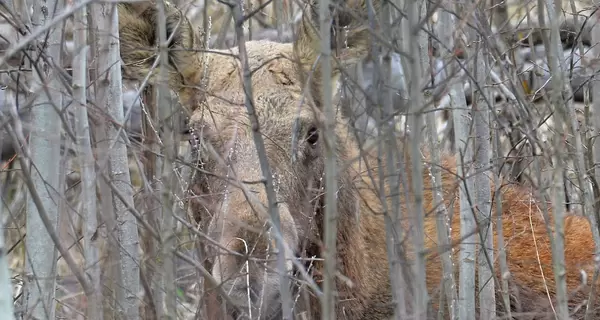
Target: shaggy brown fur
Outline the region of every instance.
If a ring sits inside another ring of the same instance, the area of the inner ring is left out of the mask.
[[[555,298],[555,282],[552,264],[552,251],[540,205],[533,196],[533,190],[515,185],[503,185],[502,189],[502,225],[511,285],[511,308],[515,319],[554,319],[548,296]],[[568,289],[571,296],[569,303],[572,311],[578,308],[578,312],[572,315],[577,319],[583,319],[584,309],[580,304],[588,298],[591,283],[595,268],[593,257],[594,249],[591,227],[587,218],[569,214],[565,217],[565,243],[566,277]],[[427,285],[430,294],[442,290],[440,285],[442,278],[441,262],[437,253],[436,212],[432,205],[433,193],[429,189],[424,194],[426,248],[431,251],[427,261]],[[453,207],[455,215],[451,222],[453,243],[460,241],[460,228],[458,190],[455,159],[445,154],[441,162],[445,205],[449,208]],[[431,186],[430,170],[424,169],[423,176],[426,188]],[[496,260],[498,256],[497,235],[494,214],[494,244]],[[587,287],[581,285],[580,271],[586,271],[588,279]],[[505,310],[499,292],[496,293],[497,307],[500,312]],[[592,317],[600,316],[597,298]],[[454,256],[456,265],[459,251],[455,246]],[[595,289],[597,293],[600,281],[595,281]],[[497,262],[494,269],[498,270],[499,266]],[[552,227],[554,221],[547,221]],[[435,303],[438,297],[432,296]],[[497,272],[498,280],[502,276]]]
[[[321,257],[320,245],[323,228],[323,207],[324,147],[319,133],[320,119],[312,110],[321,106],[319,81],[313,81],[309,97],[303,92],[304,82],[315,59],[319,42],[315,32],[309,25],[313,13],[306,14],[294,45],[259,41],[246,43],[254,93],[254,105],[263,137],[278,199],[282,235],[290,250],[278,253],[271,232],[265,207],[267,201],[249,119],[246,113],[239,60],[229,54],[238,55],[237,49],[230,52],[205,53],[177,51],[171,53],[172,85],[179,90],[183,104],[190,103],[194,112],[191,122],[199,136],[199,169],[192,189],[198,194],[192,202],[193,212],[203,228],[219,245],[209,247],[211,272],[233,300],[254,318],[277,319],[281,317],[279,276],[276,272],[275,255]],[[358,158],[358,144],[347,132],[347,121],[340,118],[337,122],[336,133],[338,168],[346,168],[338,173],[338,271],[348,279],[338,277],[336,283],[338,294],[337,319],[388,319],[392,313],[388,263],[386,258],[385,227],[377,194],[365,171],[364,163],[347,164]],[[548,290],[553,291],[550,251],[542,220],[527,191],[508,187],[504,193],[504,225],[510,270],[526,304],[524,310],[543,305],[545,289],[536,258],[540,260]],[[142,79],[152,63],[154,52],[143,49],[154,47],[156,10],[150,6],[120,5],[121,54],[125,64],[125,74]],[[593,248],[589,224],[584,218],[570,217],[566,221],[566,252],[569,289],[577,287],[578,267],[591,268]],[[366,27],[341,13],[337,18],[341,26],[350,25],[349,48],[340,53],[348,63],[364,58],[367,46]],[[169,5],[168,30],[175,35],[171,48],[200,48],[199,37],[185,19],[175,30],[182,14]],[[436,249],[435,217],[431,205],[431,191],[424,194],[427,248]],[[440,283],[441,271],[439,260],[432,255],[427,262],[427,284],[430,292],[434,292]],[[295,307],[295,313],[308,312],[312,319],[320,319],[320,307],[317,299],[307,290],[301,289],[309,295],[308,302]],[[447,206],[456,197],[455,178],[450,172],[445,172],[443,180]],[[313,276],[316,282],[322,266],[318,261],[312,264]],[[459,220],[452,220],[454,241],[459,238]],[[361,9],[361,0],[349,0],[345,6]],[[455,168],[452,157],[444,156],[444,167]],[[204,88],[191,88],[201,85],[203,75],[208,75],[210,81]],[[424,171],[425,187],[430,185],[428,172]],[[293,272],[295,268],[288,261],[286,272]],[[231,316],[239,313],[233,309],[228,309]],[[376,179],[377,170],[370,170]]]

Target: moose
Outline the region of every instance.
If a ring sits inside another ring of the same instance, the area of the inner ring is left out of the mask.
[[[298,257],[316,258],[302,264],[313,283],[319,285],[324,266],[323,255],[326,144],[322,130],[325,119],[319,55],[320,41],[315,3],[307,3],[294,43],[250,41],[230,50],[206,50],[200,33],[176,6],[166,3],[166,26],[169,43],[169,84],[192,113],[189,123],[192,128],[197,171],[191,186],[190,208],[198,224],[215,242],[206,246],[210,274],[228,296],[224,315],[235,319],[245,314],[253,319],[282,319],[281,279],[299,273]],[[358,140],[348,132],[349,120],[338,112],[335,121],[335,158],[337,162],[337,270],[341,276],[335,278],[337,319],[390,319],[394,314],[383,209],[378,188],[380,179],[376,152],[361,151]],[[548,319],[555,287],[552,266],[552,256],[544,217],[535,209],[538,202],[525,187],[508,185],[502,187],[502,222],[512,289],[510,306],[504,306],[501,297],[496,298],[499,312],[510,308],[517,319]],[[130,79],[145,79],[157,56],[158,11],[152,1],[119,4],[119,31],[123,76]],[[583,303],[592,288],[592,282],[580,289],[579,275],[581,269],[591,274],[594,268],[594,245],[590,223],[586,217],[570,214],[565,218],[566,276],[569,292],[580,290],[569,299],[570,307]],[[345,47],[336,49],[337,61],[333,62],[332,81],[339,81],[342,68],[355,64],[368,56],[370,31],[367,22],[367,0],[345,0],[336,2],[334,25],[345,28]],[[427,287],[433,302],[443,275],[436,240],[436,211],[432,203],[432,189],[424,188],[425,223]],[[454,154],[443,154],[442,186],[446,206],[457,206],[458,184]],[[311,319],[320,319],[322,310],[314,290],[298,281],[290,281],[290,292],[307,297],[293,309],[295,314],[305,313]],[[280,239],[285,244],[281,252],[267,211],[267,190],[263,182],[265,174],[271,174],[277,199]],[[271,173],[262,173],[252,130],[260,130]],[[253,116],[247,113],[244,77],[251,77]],[[453,243],[460,240],[460,218],[456,214],[451,221]],[[420,173],[407,170],[408,179],[421,173],[426,187],[432,185],[428,169]],[[285,257],[285,275],[281,276],[276,257]],[[430,317],[435,316],[436,303],[431,303]],[[373,8],[379,11],[380,1],[372,0]],[[416,156],[403,150],[406,160]],[[243,60],[251,73],[243,73]]]

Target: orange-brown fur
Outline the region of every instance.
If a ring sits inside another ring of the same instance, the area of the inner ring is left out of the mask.
[[[534,315],[520,315],[514,310],[513,317],[520,319],[548,319],[553,318],[547,296],[554,298],[555,292],[555,281],[552,266],[552,255],[548,235],[539,202],[535,200],[532,190],[515,185],[503,185],[502,189],[502,218],[504,239],[511,285],[512,305],[520,304],[520,312],[538,313]],[[565,217],[565,255],[568,293],[573,296],[569,302],[571,309],[587,299],[594,271],[594,242],[592,236],[591,227],[587,218],[580,216],[569,214]],[[423,201],[425,212],[425,246],[430,253],[427,260],[427,287],[430,294],[441,290],[442,271],[437,242],[436,211],[433,205],[433,194],[431,190],[431,178],[429,169],[425,168],[422,176],[425,189]],[[460,238],[460,228],[458,190],[455,158],[449,155],[443,155],[441,163],[445,205],[449,210],[453,207],[454,215],[451,222],[452,232],[452,243],[457,244]],[[493,209],[493,218],[495,258],[499,257],[497,243],[495,205]],[[581,287],[580,270],[587,272],[588,286]],[[456,266],[459,252],[458,246],[454,246],[453,258]],[[367,193],[371,199],[364,200],[370,203],[378,203],[375,194]],[[500,310],[504,310],[500,296],[497,294],[497,303]],[[598,304],[593,315],[599,316]],[[581,318],[584,311],[580,310],[576,317]],[[496,262],[494,266],[497,271],[500,266]],[[437,303],[437,297],[433,297],[433,304]],[[552,227],[554,221],[547,221]],[[408,156],[405,163],[410,164]],[[404,205],[403,212],[407,213]],[[596,288],[600,282],[596,281]]]
[[[255,260],[277,255],[275,241],[267,235],[266,191],[260,181],[262,177],[249,119],[245,109],[240,60],[223,54],[239,55],[235,50],[216,53],[188,52],[171,52],[172,64],[171,84],[180,94],[180,99],[194,111],[191,121],[200,139],[198,171],[192,189],[198,194],[192,201],[193,213],[207,233],[219,243],[219,247],[207,244],[212,273],[241,309],[274,317],[278,315],[279,278],[275,272],[276,263]],[[249,66],[252,71],[253,102],[265,144],[267,158],[274,174],[283,238],[294,252],[283,252],[287,259],[293,254],[322,257],[320,245],[323,228],[323,199],[320,180],[324,173],[324,150],[322,138],[312,144],[309,132],[320,129],[321,115],[312,111],[320,106],[320,83],[314,79],[308,97],[303,89],[319,43],[315,31],[307,25],[312,15],[306,14],[295,44],[282,44],[265,41],[256,41],[245,43]],[[337,277],[336,284],[339,295],[336,311],[338,319],[389,319],[392,311],[384,223],[375,189],[364,171],[364,163],[347,164],[358,157],[358,144],[347,132],[347,119],[338,118],[336,130],[338,168],[347,168],[338,174],[338,271],[352,282]],[[535,207],[524,201],[532,198],[522,189],[510,187],[503,193],[504,231],[508,248],[509,267],[514,281],[535,305],[543,303],[544,287],[535,262],[536,254],[529,229],[531,219],[548,288],[553,291],[553,279],[545,229]],[[121,44],[125,75],[139,79],[145,76],[154,53],[139,47],[152,47],[156,10],[148,6],[120,5]],[[589,224],[584,218],[568,217],[567,221],[566,252],[569,289],[577,287],[577,268],[585,263],[592,264],[593,245]],[[343,54],[349,63],[364,58],[367,46],[366,28],[355,20],[339,15],[340,24],[350,25],[349,47]],[[169,30],[177,35],[171,47],[201,49],[200,37],[186,21],[180,25],[186,28],[174,31],[174,26],[182,15],[169,5]],[[426,247],[435,249],[436,230],[430,191],[425,191]],[[437,258],[427,260],[427,284],[431,293],[439,286],[442,267]],[[446,171],[443,178],[446,204],[457,196],[454,176]],[[297,312],[306,311],[316,320],[321,316],[317,298],[309,294],[310,305],[299,306]],[[262,308],[258,301],[247,303],[245,283],[257,296],[261,295],[267,299]],[[453,219],[453,240],[458,239],[459,219]],[[455,168],[452,158],[443,156],[445,168]],[[361,9],[360,1],[348,1],[347,6]],[[430,187],[429,172],[423,172],[426,188]],[[316,262],[315,280],[323,266]],[[209,80],[206,87],[199,87],[205,75]],[[293,151],[292,135],[296,135],[297,149]],[[232,184],[225,182],[225,176],[238,180]],[[238,276],[242,283],[232,284],[232,278]],[[240,310],[228,309],[232,316]],[[286,264],[286,271],[292,271],[291,265]],[[292,151],[296,157],[294,163],[291,158]]]

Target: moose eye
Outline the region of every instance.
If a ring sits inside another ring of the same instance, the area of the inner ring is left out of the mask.
[[[319,137],[318,130],[315,126],[311,126],[307,132],[307,136],[306,140],[311,146],[315,146],[318,141]]]

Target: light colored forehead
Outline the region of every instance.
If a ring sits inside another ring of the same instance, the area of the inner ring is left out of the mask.
[[[284,93],[271,96],[260,96],[254,100],[254,110],[262,131],[277,131],[280,135],[286,131],[291,135],[294,129],[299,129],[309,123],[313,123],[315,118],[313,109],[298,99],[294,99],[293,95]],[[247,130],[251,130],[250,121],[247,109],[243,102],[225,103],[221,102],[213,103],[208,102],[207,106],[196,110],[190,119],[191,126],[202,124],[209,125],[217,130],[232,126],[240,128],[246,127]]]

